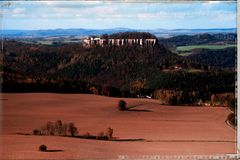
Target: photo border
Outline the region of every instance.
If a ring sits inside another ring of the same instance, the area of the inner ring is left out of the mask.
[[[235,2],[237,1],[237,26],[237,46],[236,65],[236,86],[235,90],[237,101],[236,110],[237,108],[237,121],[236,138],[237,142],[236,147],[236,152],[237,158],[240,158],[240,131],[240,107],[239,109],[240,104],[240,100],[237,99],[240,97],[240,73],[239,75],[240,67],[240,55],[239,57],[240,51],[240,27],[239,29],[240,23],[240,11],[239,13],[240,7],[240,1],[238,0],[226,0],[230,2],[232,1]],[[116,3],[160,3],[165,2],[169,3],[180,2],[185,3],[183,2],[200,1],[211,1],[209,0],[69,0],[67,1],[98,1],[108,2],[108,1]],[[3,28],[4,28],[3,24],[4,16],[4,12],[1,10],[2,11],[2,15],[3,17],[0,17],[2,19],[1,22],[1,33],[3,32]],[[1,1],[0,4],[3,5],[1,4],[5,2],[24,1],[30,1],[28,0],[9,0],[7,1]],[[2,107],[3,105],[1,100],[0,105],[0,114],[2,114]],[[0,131],[1,133],[2,123],[2,117],[0,117]],[[63,2],[67,0],[49,0],[50,1],[58,1]],[[30,2],[39,1],[46,1],[48,0],[33,0]],[[2,37],[1,41],[3,46],[3,36],[1,36]],[[0,90],[2,93],[2,86],[0,86]],[[2,52],[3,52],[3,48],[1,47]],[[1,143],[1,138],[0,140],[0,145]],[[225,0],[220,0],[223,1]],[[1,150],[0,152],[1,154]]]

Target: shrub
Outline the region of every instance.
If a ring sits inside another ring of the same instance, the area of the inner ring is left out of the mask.
[[[226,99],[224,103],[224,105],[228,107],[229,109],[235,113],[236,112],[236,108],[234,107],[236,107],[236,103],[235,98],[231,98],[230,97],[226,98]]]
[[[87,133],[82,136],[83,138],[88,139],[96,139],[96,136],[91,135],[88,131]]]
[[[84,134],[83,137],[83,138],[87,138],[91,137],[90,133],[88,132]]]
[[[68,124],[66,123],[64,123],[62,127],[62,136],[67,136],[67,134]]]
[[[103,140],[108,140],[108,137],[103,133],[105,132],[101,132],[97,135],[96,139]]]
[[[120,100],[118,103],[118,109],[121,111],[123,111],[127,110],[126,106],[126,102],[124,100]]]
[[[46,152],[47,150],[47,146],[45,145],[40,145],[39,147],[39,151]]]
[[[72,122],[68,124],[68,131],[72,137],[73,137],[77,136],[78,132],[77,128],[75,127],[74,122],[73,124]]]
[[[234,113],[230,113],[227,118],[227,119],[230,123],[232,125],[235,127],[237,126],[237,120],[236,122],[237,118],[236,115]]]
[[[47,134],[48,135],[54,135],[55,128],[53,123],[51,122],[47,122],[46,126]]]
[[[54,135],[64,135],[63,130],[63,125],[61,120],[59,120],[55,122],[55,124],[54,128],[55,132]]]
[[[108,128],[106,135],[108,138],[108,140],[111,140],[113,136],[113,129],[112,128]]]
[[[34,135],[48,135],[65,136],[69,136],[76,137],[78,134],[78,130],[74,123],[70,122],[72,123],[62,123],[62,121],[61,120],[57,120],[57,121],[53,123],[54,122],[47,122],[47,124],[43,126],[38,129],[34,129],[33,132]]]
[[[34,135],[41,135],[41,134],[40,130],[34,129],[33,132]]]

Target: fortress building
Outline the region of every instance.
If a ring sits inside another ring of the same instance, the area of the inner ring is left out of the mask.
[[[155,38],[139,38],[135,39],[131,38],[124,38],[120,39],[116,38],[105,38],[95,37],[91,36],[93,37],[88,37],[83,40],[83,44],[85,47],[100,46],[115,46],[132,45],[136,45],[145,46],[154,47],[157,43],[157,39]]]

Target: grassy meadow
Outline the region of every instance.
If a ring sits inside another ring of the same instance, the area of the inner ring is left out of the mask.
[[[176,50],[179,51],[192,51],[190,50],[200,48],[209,49],[224,49],[230,47],[234,47],[238,46],[235,44],[231,44],[217,45],[213,45],[206,44],[202,45],[194,45],[182,46],[178,46]]]

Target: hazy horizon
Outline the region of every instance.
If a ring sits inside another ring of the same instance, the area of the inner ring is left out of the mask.
[[[230,28],[177,28],[169,29],[163,28],[147,29],[131,28],[118,27],[110,28],[96,29],[98,28],[84,28],[78,27],[80,28],[75,27],[77,28],[56,28],[40,29],[42,28],[38,29],[13,29],[15,28],[11,29],[7,29],[3,28],[3,30],[21,30],[26,31],[33,30],[31,31],[46,30],[75,30],[79,29],[94,30],[107,30],[122,29],[137,30],[216,30],[220,29],[218,30],[233,29],[238,29],[234,27],[232,28],[228,27]]]

